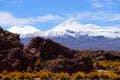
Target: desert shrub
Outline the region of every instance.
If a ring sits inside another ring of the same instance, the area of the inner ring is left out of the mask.
[[[113,74],[111,78],[113,79],[111,80],[120,80],[120,76],[116,74],[114,76]]]
[[[20,77],[22,73],[18,72],[14,71],[16,72],[11,72],[3,76],[3,77],[12,79],[13,78],[15,80],[15,76],[17,80],[17,78],[20,79],[22,78]]]
[[[88,78],[93,79],[100,79],[100,77],[101,77],[99,72],[90,72],[87,76]]]
[[[39,77],[40,75],[40,78],[41,80],[46,79],[44,80],[49,80],[53,74],[53,73],[42,70],[38,73],[37,73]]]
[[[94,67],[98,69],[99,68],[100,69],[107,70],[111,71],[111,70],[118,74],[120,73],[120,66],[119,68],[120,64],[120,61],[115,61],[103,60],[105,61],[98,60],[100,61],[95,61],[94,63]],[[97,63],[97,64],[96,65],[96,63]]]
[[[5,74],[2,78],[2,80],[11,80],[11,77],[6,75]]]
[[[18,79],[16,78],[21,79],[22,79],[22,74],[24,73],[18,72],[14,71],[16,72],[12,72],[8,74],[10,76],[14,79]]]
[[[0,79],[2,79],[2,74],[0,74]]]
[[[30,73],[23,73],[21,77],[23,79],[33,79],[33,75]]]
[[[40,77],[40,73],[36,72],[37,73],[33,73],[33,77],[35,78],[39,78]]]
[[[120,75],[120,66],[118,66],[116,72],[116,73]]]
[[[39,71],[43,69],[43,66],[40,60],[37,60],[34,66],[34,70]]]
[[[2,76],[7,75],[8,74],[7,70],[5,70],[2,72]]]
[[[29,73],[32,73],[32,68],[29,66],[27,69],[28,74]]]
[[[66,80],[70,79],[70,75],[67,73],[62,72],[60,73],[55,73],[55,78],[58,80],[58,79],[61,80]]]
[[[86,73],[82,72],[76,72],[78,73],[73,73],[71,77],[72,77],[72,79],[76,80],[85,78]]]
[[[19,80],[18,77],[14,76],[11,80]]]
[[[107,69],[107,65],[105,61],[99,61],[99,64],[98,65],[100,69],[102,69],[106,70]]]
[[[111,75],[110,72],[101,72],[101,78],[110,79],[111,79]]]

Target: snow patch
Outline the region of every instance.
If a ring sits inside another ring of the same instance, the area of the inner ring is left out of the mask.
[[[47,31],[42,31],[32,26],[25,26],[21,27],[17,26],[14,26],[8,29],[7,30],[11,32],[20,34],[21,37],[30,37],[30,36],[32,37],[37,36],[46,37],[50,38],[48,37],[62,37],[71,36],[75,38],[78,38],[80,36],[88,36],[92,37],[93,35],[93,37],[102,36],[108,38],[112,38],[112,39],[116,38],[120,38],[120,27],[102,27],[97,25],[91,24],[81,24],[77,21],[75,19],[71,18],[72,19],[69,19],[58,25],[52,29]]]
[[[23,34],[21,35],[26,34],[32,34],[36,32],[40,32],[38,31],[40,30],[32,26],[25,26],[21,27],[17,26],[14,26],[8,29],[7,30],[14,33]]]

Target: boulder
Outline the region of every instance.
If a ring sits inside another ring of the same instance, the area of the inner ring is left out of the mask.
[[[44,39],[40,37],[34,37],[30,42],[27,47],[26,49],[35,54],[38,53],[40,56],[40,58],[44,66],[44,70],[45,69],[49,71],[56,72],[67,72],[71,74],[78,71],[82,71],[89,72],[93,70],[94,69],[93,66],[92,59],[88,56],[84,54],[84,55],[78,53],[74,50],[67,48],[49,39]]]
[[[26,70],[28,66],[34,67],[35,61],[36,63],[36,59],[35,55],[27,50],[26,50],[23,48],[24,46],[20,41],[19,35],[17,34],[12,33],[5,30],[3,30],[0,26],[0,72],[2,72],[4,70],[10,71],[14,71],[16,70],[21,71]]]
[[[4,31],[0,26],[0,50],[8,50],[16,47],[23,48],[23,45],[20,41],[19,35],[18,34],[14,34],[7,31]]]
[[[42,38],[38,37],[36,37],[32,39],[27,47],[28,47],[28,48],[30,51],[32,47],[32,49],[35,48],[35,49],[40,51],[40,57],[43,61],[57,58],[59,55],[63,55],[64,57],[72,59],[73,57],[74,59],[74,54],[75,52],[74,51],[63,46],[49,39],[46,39],[46,40]]]
[[[86,56],[86,57],[81,56],[81,58],[76,58],[76,57],[73,59],[68,59],[62,56],[63,57],[60,57],[56,59],[49,60],[45,62],[44,66],[46,66],[45,69],[49,71],[55,72],[59,73],[57,72],[66,72],[70,74],[80,71],[84,71],[84,72],[88,73],[94,69],[93,67],[93,63],[90,57]]]

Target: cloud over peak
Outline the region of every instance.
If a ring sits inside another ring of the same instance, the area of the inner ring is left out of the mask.
[[[120,0],[114,0],[116,1],[112,0],[92,0],[90,1],[92,6],[95,8],[100,8],[112,6],[116,4],[118,4],[118,3]]]
[[[42,16],[32,17],[22,18],[16,17],[12,14],[8,12],[1,12],[0,10],[0,19],[1,17],[0,22],[1,25],[5,25],[9,26],[12,25],[10,26],[15,25],[21,25],[34,24],[40,22],[45,22],[50,21],[57,20],[61,19],[61,17],[56,15],[52,15],[50,14]]]
[[[76,19],[83,21],[87,21],[85,20],[90,21],[95,21],[108,22],[116,21],[120,21],[120,14],[118,13],[110,13],[102,11],[97,11],[95,12],[91,11],[88,11],[84,12],[80,12],[73,14],[69,15],[69,14],[67,15],[71,17],[71,16],[75,18]]]

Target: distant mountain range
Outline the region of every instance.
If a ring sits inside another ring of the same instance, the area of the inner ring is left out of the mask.
[[[69,19],[58,25],[52,29],[47,31],[43,31],[35,28],[36,27],[30,26],[23,26],[25,27],[14,26],[8,29],[7,30],[11,32],[20,34],[21,40],[24,44],[27,44],[31,38],[35,36],[39,36],[45,38],[49,38],[59,43],[60,43],[65,46],[73,49],[87,49],[104,50],[113,50],[120,51],[120,27],[103,27],[92,24],[85,24],[87,25],[81,24],[77,21],[73,19]]]

